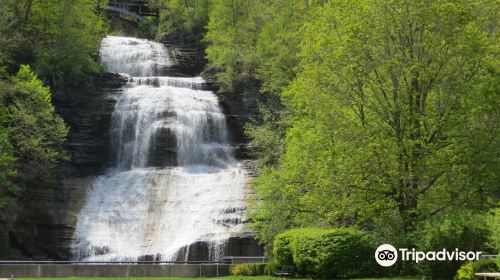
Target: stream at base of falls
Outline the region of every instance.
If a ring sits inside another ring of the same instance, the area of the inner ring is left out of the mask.
[[[100,58],[110,72],[123,73],[129,76],[129,81],[116,98],[115,108],[112,115],[110,134],[114,158],[113,167],[103,175],[96,178],[89,189],[85,204],[78,217],[72,244],[72,255],[74,260],[103,261],[137,260],[151,255],[157,260],[176,260],[180,249],[200,241],[207,242],[209,250],[209,260],[217,260],[223,256],[226,241],[233,234],[242,230],[246,174],[233,154],[234,147],[230,145],[225,117],[213,92],[204,90],[204,80],[198,76],[190,78],[158,76],[164,69],[176,63],[162,44],[142,39],[108,36],[101,43]]]

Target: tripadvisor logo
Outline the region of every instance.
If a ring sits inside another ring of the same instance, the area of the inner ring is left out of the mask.
[[[387,267],[391,266],[397,261],[398,257],[398,253],[396,249],[396,248],[389,244],[383,244],[378,247],[375,253],[375,258],[378,264],[382,266]]]
[[[464,251],[460,251],[457,249],[450,251],[443,249],[439,251],[427,251],[429,252],[418,251],[414,249],[400,248],[398,250],[393,246],[389,244],[384,244],[379,246],[375,252],[375,258],[378,264],[385,267],[391,267],[398,259],[399,254],[401,261],[413,261],[417,263],[424,260],[431,261],[471,261],[478,260],[482,252]]]

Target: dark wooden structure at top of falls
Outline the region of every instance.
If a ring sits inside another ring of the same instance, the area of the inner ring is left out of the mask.
[[[144,16],[158,16],[158,11],[150,6],[152,1],[146,0],[110,0],[106,9],[107,11],[119,14],[125,17],[130,18],[136,21],[144,20]]]

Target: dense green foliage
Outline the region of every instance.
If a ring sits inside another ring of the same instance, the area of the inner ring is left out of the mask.
[[[251,151],[259,158],[259,162],[263,165],[277,164],[284,151],[284,137],[286,126],[286,112],[280,100],[280,95],[283,90],[294,77],[299,60],[298,53],[302,36],[300,29],[302,25],[309,17],[314,7],[318,6],[320,1],[281,1],[214,1],[210,14],[207,34],[205,39],[209,44],[206,51],[211,67],[218,69],[217,78],[223,93],[237,92],[249,107],[255,106],[259,108],[260,114],[252,122],[247,124],[247,134],[253,138]]]
[[[208,14],[210,2],[209,0],[154,0],[152,6],[158,9],[160,13],[159,23],[157,33],[157,39],[172,41],[178,41],[182,43],[201,44],[205,32],[206,24],[208,20]]]
[[[100,40],[104,35],[106,26],[99,7],[105,5],[108,1],[94,0],[85,0],[81,1],[69,0],[58,1],[10,0],[3,0],[0,9],[1,27],[0,34],[0,52],[4,57],[4,62],[11,74],[16,71],[20,64],[30,64],[38,75],[45,81],[51,85],[72,84],[78,82],[84,75],[101,71],[101,66],[95,59]]]
[[[280,200],[299,224],[321,221],[328,224],[362,223],[385,227],[392,225],[394,232],[403,237],[408,237],[420,221],[457,205],[461,209],[465,206],[475,207],[492,202],[497,180],[498,161],[496,145],[498,137],[496,92],[487,91],[495,81],[495,58],[487,52],[494,47],[487,34],[482,33],[471,15],[464,15],[465,21],[458,15],[449,15],[456,9],[456,13],[474,13],[464,5],[437,4],[433,7],[406,5],[383,6],[348,2],[341,5],[326,5],[306,28],[301,54],[303,59],[299,76],[284,93],[284,100],[292,112],[291,125],[286,134],[286,153],[282,162],[282,168],[265,172],[257,181],[259,188],[265,191],[279,181],[285,199]],[[435,19],[444,20],[443,12],[451,22],[441,22],[442,29],[428,29]],[[443,48],[430,51],[429,47],[439,45]],[[425,9],[429,14],[424,17],[419,10]],[[273,214],[272,219],[286,219]],[[485,65],[487,69],[478,69],[478,65]],[[477,107],[486,107],[478,114]],[[485,143],[477,139],[490,139]]]
[[[493,209],[491,215],[487,216],[486,220],[488,228],[491,230],[490,242],[490,246],[494,248],[496,248],[496,252],[500,254],[500,208],[495,208],[497,209]]]
[[[297,267],[297,272],[301,275],[327,279],[348,278],[368,276],[374,276],[379,273],[378,266],[375,262],[373,255],[376,245],[372,236],[368,234],[355,229],[334,229],[312,228],[306,228],[302,229],[296,229],[287,231],[278,235],[274,242],[274,253],[278,267],[285,265],[293,265]]]
[[[1,113],[0,132],[1,150],[2,156],[0,182],[1,207],[9,203],[19,188],[15,185],[23,184],[31,180],[38,180],[42,177],[46,177],[49,170],[54,167],[57,161],[64,158],[63,145],[67,131],[65,124],[59,116],[55,114],[51,101],[50,91],[42,83],[31,70],[29,66],[23,65],[15,76],[6,78],[0,82],[0,105]]]
[[[157,31],[157,18],[152,16],[148,16],[144,17],[144,20],[137,22],[138,28],[137,26],[138,32],[138,37],[142,38],[146,38],[152,40],[156,37]]]
[[[492,252],[492,248],[487,247],[488,236],[490,235],[490,231],[485,219],[482,215],[473,215],[461,214],[428,221],[424,225],[422,229],[418,231],[419,239],[418,249],[425,251],[431,251],[443,248],[448,248],[451,250],[458,248],[463,251],[473,251]],[[454,261],[425,261],[418,264],[422,274],[432,279],[452,279],[456,272],[464,262]]]
[[[46,176],[59,160],[66,158],[63,148],[67,132],[67,129],[61,117],[55,114],[53,105],[51,103],[51,94],[49,88],[45,87],[28,66],[22,65],[16,76],[12,77],[11,82],[0,89],[0,100],[3,106],[7,108],[9,115],[7,122],[9,129],[9,137],[10,141],[14,147],[14,155],[17,160],[16,168],[19,172],[19,178],[21,181],[38,180]]]
[[[10,180],[15,176],[14,162],[15,158],[13,154],[13,148],[8,136],[9,131],[8,127],[4,125],[8,120],[8,115],[6,110],[3,107],[0,112],[0,133],[0,200],[0,208],[4,207],[11,202],[12,197],[19,188]]]
[[[482,272],[497,272],[500,268],[495,262],[495,259],[486,259],[488,260],[483,260],[467,263],[460,267],[453,279],[456,280],[475,280],[482,279],[482,277],[475,276],[475,273]]]
[[[16,215],[16,206],[15,202],[16,194],[19,190],[24,190],[31,185],[37,186],[52,178],[53,170],[59,161],[67,158],[64,149],[64,145],[68,129],[61,117],[57,115],[51,102],[51,94],[49,88],[45,87],[27,65],[22,65],[16,75],[0,82],[0,109],[2,113],[2,118],[0,124],[0,152],[2,156],[0,164],[0,222],[2,226],[0,233],[0,256],[9,252],[6,243],[8,239],[8,233]]]

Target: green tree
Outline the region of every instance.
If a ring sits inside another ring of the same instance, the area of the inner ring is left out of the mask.
[[[499,199],[496,187],[499,171],[498,152],[498,34],[495,28],[498,5],[491,1],[340,1],[329,2],[304,24],[298,75],[282,96],[290,115],[290,127],[286,132],[286,153],[281,159],[279,168],[264,171],[256,181],[257,191],[262,202],[257,207],[256,222],[263,232],[273,232],[274,225],[348,225],[355,223],[378,230],[408,243],[419,222],[447,211],[460,211],[463,207],[477,209],[486,208]]]
[[[35,180],[51,177],[51,171],[59,161],[67,158],[64,148],[65,140],[68,130],[61,117],[55,113],[51,100],[51,95],[49,89],[45,87],[28,66],[22,65],[17,74],[7,83],[0,88],[0,101],[8,113],[6,123],[8,130],[8,137],[14,149],[13,154],[16,159],[16,168],[18,172],[17,180],[22,184]]]
[[[8,135],[9,130],[6,123],[8,117],[6,109],[0,104],[0,225],[2,225],[0,228],[0,256],[6,255],[8,251],[8,235],[11,224],[16,192],[20,191],[18,187],[13,181],[13,179],[16,174],[14,167],[14,163],[15,159],[13,155],[13,148],[9,140]]]
[[[14,74],[20,64],[30,64],[41,78],[52,85],[73,84],[81,80],[85,75],[98,72],[102,69],[100,65],[95,59],[101,38],[105,35],[106,25],[103,16],[102,7],[108,2],[99,0],[85,0],[81,1],[69,0],[59,1],[5,0],[0,9],[2,28],[0,32],[0,49],[6,54],[8,70]]]
[[[0,101],[0,221],[7,220],[7,216],[2,209],[11,205],[14,195],[19,189],[17,185],[12,182],[12,180],[16,173],[14,166],[15,158],[13,154],[13,148],[9,138],[9,131],[8,122],[9,116],[8,111],[4,104]],[[8,77],[4,65],[4,58],[0,53],[0,88],[5,88],[7,84],[5,81]],[[5,233],[0,232],[1,236]],[[0,235],[0,241],[2,238]],[[0,247],[2,247],[1,243]]]
[[[238,0],[224,1],[221,0],[212,2],[207,30],[208,29],[205,39],[209,44],[206,50],[206,54],[209,61],[213,66],[219,69],[217,75],[218,81],[221,86],[221,92],[235,92],[236,89],[240,89],[241,83],[246,84],[255,83],[255,71],[258,64],[258,57],[254,50],[259,32],[263,22],[263,19],[266,15],[262,1],[248,1]],[[243,93],[248,100],[254,91],[248,90]]]
[[[179,41],[183,43],[200,44],[204,35],[210,7],[210,0],[155,0],[152,5],[160,11],[159,18],[159,24],[157,32],[157,39],[173,41]]]
[[[430,219],[424,223],[422,225],[418,232],[421,237],[419,241],[418,248],[424,251],[430,251],[445,248],[450,251],[458,248],[462,251],[476,251],[488,252],[486,245],[488,236],[491,232],[485,221],[485,216],[478,214],[472,215],[463,210],[463,212],[449,216],[444,215],[441,217]],[[452,279],[457,271],[465,262],[459,261],[448,260],[446,261],[425,261],[418,264],[421,273],[431,279]]]
[[[67,128],[61,117],[56,114],[52,105],[50,92],[30,69],[28,65],[22,65],[17,74],[10,78],[4,73],[0,73],[2,77],[0,84],[0,225],[0,257],[9,256],[9,237],[10,231],[14,224],[19,207],[17,199],[19,190],[24,193],[29,186],[37,186],[53,178],[53,170],[59,161],[67,158],[63,148],[67,132]]]
[[[500,208],[495,208],[491,210],[491,215],[487,215],[487,219],[486,217],[488,227],[491,231],[490,242],[491,246],[497,251],[493,252],[497,254],[500,252]],[[500,256],[499,259],[500,261]]]
[[[298,55],[303,34],[301,28],[315,8],[321,6],[315,1],[272,1],[266,5],[268,16],[259,33],[256,43],[256,48],[259,61],[256,71],[256,76],[261,83],[260,91],[256,95],[260,114],[247,124],[246,133],[250,136],[252,151],[258,158],[261,165],[277,165],[280,155],[284,153],[284,136],[287,128],[286,119],[288,111],[283,105],[280,99],[282,91],[294,80],[300,59]]]
[[[280,100],[280,93],[294,78],[299,59],[297,54],[302,36],[300,29],[303,23],[320,1],[305,1],[301,0],[291,1],[282,0],[278,1],[243,1],[234,0],[230,1],[213,1],[210,11],[207,33],[205,39],[209,44],[206,51],[210,66],[217,70],[216,75],[221,88],[220,92],[230,95],[243,101],[249,112],[255,115],[254,119],[246,126],[246,132],[252,139],[252,152],[259,158],[262,165],[274,165],[283,151],[283,141],[286,125],[283,121],[287,113]]]
[[[16,173],[14,169],[14,163],[13,148],[9,140],[8,135],[9,130],[6,124],[8,116],[7,111],[3,106],[0,110],[0,209],[12,203],[12,199],[14,194],[18,191],[18,187],[12,182],[12,180]]]

